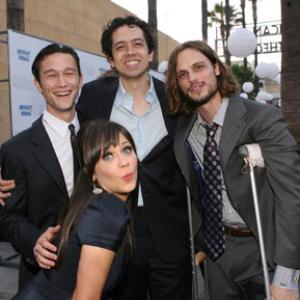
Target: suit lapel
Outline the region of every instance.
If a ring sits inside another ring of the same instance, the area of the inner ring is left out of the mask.
[[[153,77],[152,76],[156,94],[160,103],[161,108],[165,124],[167,130],[170,136],[171,135],[173,138],[174,134],[174,130],[176,122],[176,118],[170,116],[167,111],[167,102],[165,94],[165,87],[163,83],[157,79]]]
[[[178,121],[174,144],[176,157],[180,166],[183,166],[183,171],[184,175],[188,175],[189,172],[190,158],[189,150],[187,146],[187,139],[193,125],[197,117],[196,113],[193,116],[181,118]]]
[[[64,179],[63,174],[61,169],[53,147],[48,135],[42,123],[42,116],[37,121],[33,123],[32,128],[32,132],[33,132],[32,136],[33,152],[36,157],[45,170],[56,183],[62,192],[68,199],[68,195]]]
[[[224,121],[220,142],[220,158],[224,169],[232,152],[236,146],[240,138],[242,132],[245,126],[245,116],[246,110],[241,99],[237,97],[232,97],[229,102]],[[188,136],[197,116],[195,113],[192,117],[179,117],[175,134],[174,145],[175,153],[177,161],[181,168],[181,170],[192,193],[196,194],[197,188],[197,183],[193,172],[194,172],[191,162],[191,156],[187,144],[187,140]],[[199,208],[199,203],[196,200],[195,204]]]
[[[107,120],[109,121],[112,110],[118,88],[119,80],[118,78],[103,78],[101,84],[97,85],[96,85],[98,89],[97,95],[101,95],[101,102],[99,99],[98,104],[99,105],[97,111],[99,114],[99,118]]]
[[[246,110],[241,99],[236,96],[230,99],[226,113],[222,130],[220,141],[220,157],[224,170],[227,163],[230,155],[236,146],[245,125],[244,115],[245,117]]]
[[[194,172],[192,164],[191,155],[190,150],[187,143],[188,143],[187,139],[194,123],[197,117],[197,114],[186,117],[182,117],[178,119],[177,127],[175,133],[174,146],[175,154],[178,164],[180,167],[187,184],[189,187],[194,199],[197,199],[198,187],[197,181]],[[199,208],[200,202],[195,200],[196,207]]]

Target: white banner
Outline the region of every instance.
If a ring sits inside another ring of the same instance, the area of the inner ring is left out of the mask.
[[[33,76],[31,72],[31,66],[35,57],[41,49],[51,42],[46,40],[8,30],[9,71],[10,83],[10,99],[11,111],[12,133],[14,135],[31,126],[32,122],[39,117],[44,110],[45,106],[45,102],[40,93],[38,93],[33,83]],[[100,56],[75,49],[80,58],[80,63],[85,83],[86,82],[93,80],[100,76],[103,72],[110,68],[105,58]]]

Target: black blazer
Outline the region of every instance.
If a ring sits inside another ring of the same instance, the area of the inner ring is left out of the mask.
[[[266,167],[265,169],[255,170],[257,188],[267,259],[270,265],[278,264],[295,269],[300,269],[300,237],[299,233],[300,221],[300,159],[297,153],[298,148],[285,123],[279,110],[273,106],[260,104],[250,100],[244,100],[239,97],[231,97],[224,120],[219,146],[221,165],[228,196],[232,205],[241,216],[256,237],[258,236],[249,174],[241,172],[245,163],[238,153],[239,146],[246,144],[258,143],[261,148]],[[190,151],[187,146],[187,139],[197,116],[183,116],[179,118],[174,143],[176,158],[190,189],[194,205],[198,208],[195,213],[199,216],[194,219],[195,232],[201,227],[202,219],[200,212],[200,199],[195,174],[192,167]]]
[[[188,228],[185,183],[176,163],[173,151],[173,137],[176,123],[176,119],[169,117],[166,112],[166,108],[164,88],[164,84],[158,80],[154,78],[154,85],[156,93],[159,99],[168,135],[160,141],[144,159],[139,163],[139,181],[141,185],[144,203],[144,207],[147,220],[155,244],[160,255],[165,261],[172,262],[177,261],[186,257],[188,252]],[[106,119],[110,119],[111,113],[119,82],[117,78],[102,78],[86,84],[82,88],[77,107],[78,114],[80,121],[85,121],[99,118]]]
[[[42,116],[30,128],[13,137],[2,145],[1,150],[1,162],[3,178],[9,179],[14,178],[16,182],[16,187],[12,192],[12,196],[6,203],[5,208],[1,211],[0,224],[0,235],[4,241],[11,242],[13,246],[21,255],[20,278],[19,282],[21,286],[36,273],[39,269],[35,261],[33,253],[33,248],[38,237],[50,226],[56,225],[60,214],[62,213],[69,199],[61,169],[50,140],[46,131],[42,123]]]

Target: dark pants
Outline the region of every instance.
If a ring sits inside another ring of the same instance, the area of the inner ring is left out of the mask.
[[[153,242],[149,228],[148,228],[143,208],[139,208],[134,222],[135,253],[130,263],[126,274],[121,286],[117,288],[117,295],[114,296],[114,300],[145,300],[149,299],[154,300],[191,300],[191,272],[190,261],[187,259],[183,261],[168,263],[162,260],[159,255]]]
[[[215,262],[213,262],[209,259],[207,259],[207,270],[206,274],[210,300],[261,300],[265,299],[264,285],[260,255],[258,244],[254,237],[234,237],[226,235],[225,247],[225,253]]]

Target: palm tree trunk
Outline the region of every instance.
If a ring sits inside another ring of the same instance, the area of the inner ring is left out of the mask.
[[[148,21],[150,33],[151,33],[154,39],[155,43],[155,48],[154,53],[153,60],[150,65],[151,68],[155,70],[157,70],[158,66],[158,39],[157,20],[157,0],[148,0]]]
[[[225,60],[226,64],[230,66],[231,64],[230,54],[227,46],[227,42],[230,32],[230,6],[229,0],[225,0],[225,42],[226,40],[224,51]]]
[[[202,0],[202,37],[203,41],[207,42],[208,38],[208,22],[207,17],[208,19],[207,8],[207,0]]]
[[[300,0],[281,0],[282,24],[282,53],[281,88],[282,110],[291,132],[300,145],[300,78],[299,74],[300,66],[300,39],[297,37],[300,30]]]

